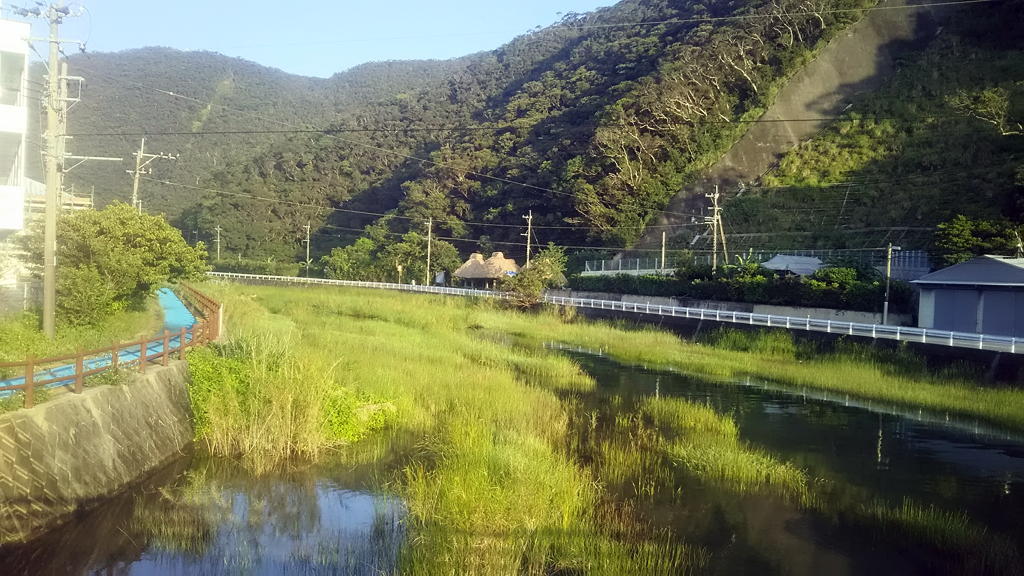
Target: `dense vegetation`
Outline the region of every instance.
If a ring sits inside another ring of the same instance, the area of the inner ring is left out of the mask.
[[[112,313],[127,309],[144,307],[147,300],[161,284],[170,281],[197,279],[207,271],[205,247],[200,243],[194,247],[187,245],[179,231],[170,226],[163,218],[142,214],[125,203],[115,203],[102,210],[82,210],[65,215],[58,220],[57,233],[59,238],[57,258],[60,263],[57,276],[57,321],[66,325],[87,325],[100,323]],[[23,246],[28,254],[27,261],[37,276],[42,273],[44,255],[42,226],[35,226],[28,235],[22,237]]]
[[[393,235],[422,230],[421,222],[432,216],[443,235],[455,239],[461,251],[499,249],[519,258],[521,217],[534,208],[539,242],[624,244],[632,240],[682,184],[719,156],[771,102],[778,87],[839,30],[857,19],[868,0],[682,1],[628,0],[590,14],[571,14],[555,26],[519,37],[495,51],[447,63],[378,65],[330,95],[331,83],[288,77],[244,63],[197,52],[182,56],[163,50],[71,61],[89,79],[95,105],[71,119],[87,133],[153,132],[152,147],[185,154],[180,161],[154,164],[156,176],[195,188],[169,187],[145,180],[144,206],[167,210],[184,230],[197,230],[206,240],[219,224],[225,252],[257,260],[293,260],[300,251],[305,223],[313,223],[318,257],[357,238],[376,213],[395,212],[385,224]],[[129,156],[138,138],[83,137],[76,139],[86,153]],[[313,126],[323,133],[287,135],[211,135],[217,130],[274,131]],[[216,105],[211,107],[151,90],[152,86]],[[156,139],[164,131],[187,132],[176,141]],[[375,81],[385,71],[391,81]]]
[[[954,16],[925,50],[904,57],[892,82],[878,92],[863,94],[833,125],[790,152],[758,184],[725,204],[724,218],[730,234],[754,233],[761,236],[734,239],[733,247],[876,248],[892,241],[906,248],[929,248],[936,225],[963,215],[971,219],[1024,221],[1024,161],[1024,135],[1019,127],[1024,118],[1024,12],[1018,0],[969,7]]]
[[[710,266],[702,265],[681,268],[672,276],[639,276],[624,274],[609,276],[574,276],[569,279],[569,288],[582,291],[740,302],[775,305],[843,309],[878,313],[882,311],[886,288],[884,279],[874,269],[846,267],[825,267],[807,277],[780,274],[755,263],[726,267],[721,274],[713,274]],[[896,313],[914,313],[913,292],[908,284],[896,281],[890,285],[890,310]]]
[[[642,511],[665,497],[693,498],[694,480],[736,497],[768,494],[840,525],[883,534],[896,546],[934,550],[937,564],[982,566],[986,573],[1014,573],[1021,563],[1016,548],[965,517],[905,500],[902,505],[877,500],[835,478],[825,482],[743,441],[734,422],[708,406],[666,397],[609,398],[598,403],[594,380],[572,361],[543,348],[545,341],[598,348],[622,360],[726,377],[750,376],[977,417],[1017,428],[1024,426],[1020,391],[982,388],[954,376],[936,377],[910,354],[842,344],[826,355],[781,333],[711,335],[711,345],[685,342],[666,332],[587,322],[567,311],[520,313],[500,309],[495,302],[352,290],[220,286],[207,287],[227,304],[229,342],[218,353],[199,352],[193,374],[193,399],[200,437],[214,453],[237,457],[254,471],[266,472],[338,449],[354,463],[386,458],[396,449],[401,456],[385,481],[407,506],[406,537],[398,560],[405,573],[545,573],[571,570],[597,574],[686,572],[707,563],[707,552],[691,545]],[[374,444],[372,432],[362,449],[350,442],[385,423],[384,442]],[[185,541],[202,544],[203,531]]]

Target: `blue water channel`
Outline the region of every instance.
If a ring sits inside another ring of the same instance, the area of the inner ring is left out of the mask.
[[[157,296],[164,316],[162,332],[167,329],[172,335],[169,340],[169,349],[174,350],[181,346],[181,329],[191,329],[196,323],[196,318],[172,290],[168,288],[158,290]],[[46,389],[58,388],[73,383],[75,376],[75,365],[73,363],[34,373],[34,378],[39,381],[61,378],[40,388]],[[118,366],[138,363],[142,355],[141,345],[119,347],[118,358]],[[83,362],[83,370],[88,371],[110,366],[112,362],[112,354],[109,353],[88,359]],[[162,353],[164,348],[163,341],[154,341],[146,345],[146,355],[150,356]],[[0,381],[0,387],[24,385],[25,377],[21,376]],[[0,398],[6,398],[14,394],[14,390],[0,391]],[[185,335],[186,343],[191,341],[191,336]]]

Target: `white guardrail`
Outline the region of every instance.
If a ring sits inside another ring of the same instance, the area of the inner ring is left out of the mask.
[[[773,328],[780,328],[901,341],[1017,354],[1024,353],[1024,341],[1012,337],[882,325],[705,309],[623,302],[617,301],[545,296],[545,302],[558,305],[631,313],[643,314]],[[231,280],[384,289],[447,295],[485,297],[508,299],[508,294],[488,290],[367,282],[210,272],[211,277]]]

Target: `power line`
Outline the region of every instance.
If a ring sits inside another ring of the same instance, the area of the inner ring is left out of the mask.
[[[307,208],[312,208],[320,211],[348,213],[370,216],[385,217],[413,221],[420,221],[424,219],[420,217],[401,216],[396,214],[380,213],[332,207],[273,198],[268,198],[204,187],[171,182],[166,180],[143,177],[141,179],[166,185],[230,196]],[[690,226],[690,224],[683,225],[641,226],[602,227],[586,226],[532,226],[538,229],[593,231],[597,232],[621,229],[662,228],[674,228]],[[508,228],[522,228],[522,225],[515,225],[479,222],[460,222],[459,225],[485,227]]]

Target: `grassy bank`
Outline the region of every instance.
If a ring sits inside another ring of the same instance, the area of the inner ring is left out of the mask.
[[[983,387],[970,377],[959,377],[954,373],[932,374],[918,361],[909,355],[874,351],[867,347],[840,346],[837,352],[821,354],[798,347],[787,332],[763,333],[755,336],[733,333],[709,343],[683,341],[671,333],[648,327],[637,327],[624,323],[565,322],[565,312],[526,316],[480,313],[477,321],[480,327],[535,341],[547,340],[598,349],[623,362],[669,367],[729,379],[751,377],[795,386],[842,392],[855,396],[955,415],[968,416],[1015,429],[1024,429],[1024,392],[1016,389]]]
[[[413,439],[414,449],[386,484],[407,503],[409,536],[400,561],[408,572],[509,573],[539,574],[566,571],[597,573],[685,573],[707,562],[706,551],[686,544],[665,528],[655,528],[633,504],[677,491],[682,476],[736,493],[778,496],[806,510],[903,536],[907,542],[935,541],[982,533],[941,512],[908,505],[896,509],[862,495],[838,505],[805,472],[741,441],[733,421],[707,408],[675,399],[645,399],[637,404],[592,411],[585,405],[596,385],[573,361],[530,344],[553,341],[602,349],[623,360],[679,367],[723,376],[753,374],[806,385],[823,377],[850,384],[879,378],[884,384],[939,391],[962,386],[891,375],[891,365],[830,357],[802,363],[794,350],[777,343],[750,352],[682,342],[669,333],[578,320],[568,311],[525,314],[501,309],[496,302],[353,290],[275,288],[214,285],[203,288],[226,303],[229,342],[214,351],[193,353],[193,394],[198,434],[213,453],[237,458],[257,473],[279,470],[349,449],[358,440],[383,425],[387,434]]]
[[[55,340],[50,340],[42,333],[39,311],[27,311],[0,319],[0,362],[22,361],[29,352],[38,357],[50,357],[73,353],[80,346],[88,350],[109,346],[115,340],[125,341],[155,334],[163,324],[163,316],[156,298],[151,298],[144,310],[116,312],[97,326],[59,327]]]

